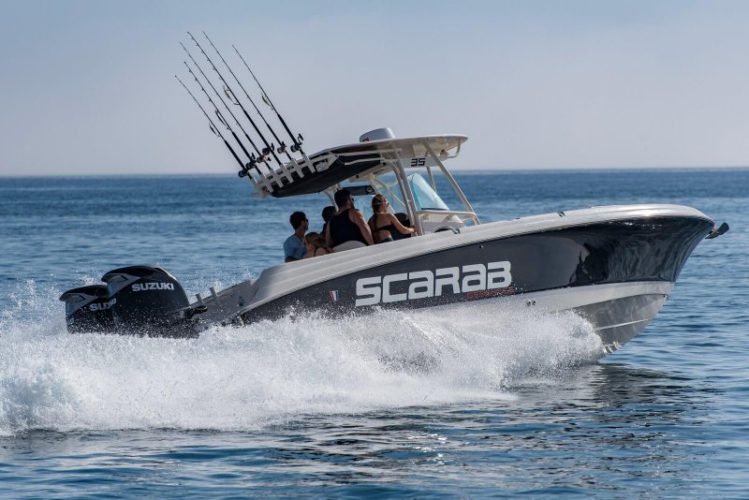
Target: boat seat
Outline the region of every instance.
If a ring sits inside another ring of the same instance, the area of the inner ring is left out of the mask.
[[[333,249],[335,252],[339,252],[363,247],[367,246],[366,244],[356,240],[349,240],[334,247]]]

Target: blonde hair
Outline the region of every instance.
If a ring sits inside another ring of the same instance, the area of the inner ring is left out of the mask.
[[[379,211],[386,203],[387,205],[387,200],[384,195],[380,194],[376,194],[372,199],[371,206],[372,204],[372,209],[374,213],[379,213]]]
[[[315,249],[322,248],[329,251],[329,248],[325,241],[320,234],[314,232],[310,232],[305,237],[305,243],[312,245]]]

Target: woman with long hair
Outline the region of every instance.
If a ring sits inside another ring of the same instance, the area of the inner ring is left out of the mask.
[[[372,232],[373,238],[375,243],[379,243],[387,241],[392,241],[401,237],[409,236],[414,233],[414,229],[403,225],[394,214],[388,211],[389,203],[387,199],[381,194],[376,194],[372,200],[372,208],[373,214],[368,223]]]
[[[314,257],[328,254],[334,252],[326,243],[323,237],[319,233],[310,232],[305,237],[305,244],[307,252],[304,258]]]

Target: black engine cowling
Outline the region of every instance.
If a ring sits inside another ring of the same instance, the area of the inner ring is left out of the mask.
[[[91,285],[68,290],[59,297],[65,303],[67,328],[70,333],[93,332],[110,332],[114,330],[114,321],[111,308],[114,302],[109,300],[107,285]]]
[[[176,279],[164,269],[147,266],[131,266],[113,270],[105,274],[101,279],[107,284],[108,294],[112,302],[111,310],[116,328],[119,332],[173,337],[196,336],[193,316],[197,313],[202,312],[205,308],[191,308],[185,291]]]

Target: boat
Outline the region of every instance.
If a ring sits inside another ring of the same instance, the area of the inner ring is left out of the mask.
[[[193,336],[215,324],[238,325],[286,316],[291,311],[313,310],[336,316],[367,313],[375,309],[408,309],[434,307],[498,307],[518,305],[542,312],[574,311],[592,324],[609,353],[640,333],[664,305],[686,260],[700,241],[718,233],[712,220],[697,209],[679,205],[649,204],[592,207],[482,224],[470,203],[444,162],[457,156],[468,137],[450,134],[396,139],[388,128],[363,134],[361,142],[323,150],[261,182],[252,180],[258,192],[271,198],[321,193],[330,196],[341,187],[367,199],[381,192],[413,223],[415,236],[269,267],[257,278],[195,298],[191,304],[177,280],[163,269],[147,266],[132,266],[111,271],[103,277],[104,284],[70,290],[61,297],[69,305],[68,324],[75,331],[84,315],[105,329],[143,329],[167,336]],[[448,207],[447,198],[461,202],[459,209]]]
[[[250,162],[241,161],[235,144],[243,144],[214,101],[198,78],[187,66],[213,106],[220,123],[216,123],[180,79],[240,166],[239,176],[250,181],[256,195],[268,200],[318,193],[332,200],[335,192],[344,187],[367,204],[374,194],[386,195],[393,211],[415,230],[413,236],[386,243],[339,248],[331,254],[280,264],[264,270],[257,278],[189,298],[177,279],[164,269],[151,266],[131,266],[113,270],[102,276],[103,283],[64,292],[68,330],[146,334],[160,336],[194,337],[214,325],[241,325],[311,311],[336,317],[371,313],[375,310],[438,308],[479,308],[492,311],[504,307],[519,307],[541,312],[572,311],[587,319],[601,338],[606,352],[613,352],[642,331],[664,305],[688,257],[703,239],[717,237],[729,229],[725,223],[717,227],[713,220],[693,207],[663,204],[603,206],[483,223],[445,163],[458,156],[468,137],[451,133],[398,139],[388,127],[364,133],[356,143],[337,146],[309,155],[303,151],[301,134],[293,134],[275,107],[271,106],[293,142],[289,149],[282,141],[246,155]],[[218,132],[219,124],[229,130],[236,141],[233,149],[227,136]],[[239,100],[222,77],[228,98]],[[270,100],[258,81],[264,102]],[[289,161],[277,161],[284,154]]]

